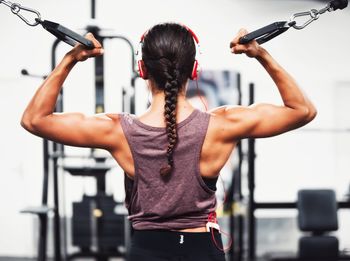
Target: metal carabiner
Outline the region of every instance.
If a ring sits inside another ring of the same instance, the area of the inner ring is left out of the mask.
[[[15,3],[11,3],[11,6],[10,6],[12,13],[16,15],[26,23],[27,25],[32,26],[37,26],[39,23],[40,25],[41,18],[41,14],[36,10],[26,7],[19,5],[21,4]],[[37,18],[33,21],[35,22],[31,22],[22,15],[20,13],[21,10],[28,11],[28,12],[36,14]]]
[[[314,21],[318,19],[320,17],[320,13],[319,11],[315,9],[311,9],[310,11],[306,12],[302,12],[294,14],[291,16],[290,21],[291,22],[295,21],[296,16],[297,17],[306,16],[310,16],[311,18],[304,23],[305,24],[299,25],[297,23],[292,27],[299,30],[304,28]]]

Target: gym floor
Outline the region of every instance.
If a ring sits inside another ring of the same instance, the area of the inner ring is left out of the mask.
[[[11,257],[0,257],[0,261],[35,261],[38,259],[33,258],[29,258]],[[93,261],[96,259],[90,258],[85,258],[81,259],[75,259],[75,261]],[[124,261],[124,259],[120,258],[112,258],[108,260],[111,261]],[[47,261],[52,261],[54,260],[49,258]]]
[[[36,259],[32,258],[24,258],[8,257],[0,257],[0,261],[36,261]],[[94,259],[89,259],[83,258],[85,259],[75,259],[75,261],[94,261]],[[108,261],[124,261],[124,259],[120,258],[113,258]],[[264,259],[258,259],[255,261],[267,261]],[[49,259],[46,261],[53,261],[53,259]]]

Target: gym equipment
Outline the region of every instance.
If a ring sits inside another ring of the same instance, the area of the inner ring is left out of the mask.
[[[305,260],[320,260],[335,261],[338,259],[339,245],[338,239],[333,236],[328,236],[327,233],[329,232],[338,230],[337,205],[335,193],[333,190],[300,190],[298,193],[298,200],[297,204],[298,210],[298,221],[299,229],[304,232],[311,232],[311,236],[304,236],[299,239],[299,258]]]
[[[61,254],[62,250],[61,237],[62,239],[62,231],[60,223],[60,216],[59,207],[60,203],[58,175],[60,167],[58,163],[60,159],[64,156],[64,146],[56,143],[45,140],[44,143],[44,162],[52,165],[51,174],[53,177],[53,183],[54,205],[55,210],[54,214],[54,223],[55,261],[62,260]],[[104,56],[99,56],[94,59],[95,87],[95,112],[100,113],[104,112]],[[100,27],[95,26],[88,26],[86,30],[93,33],[96,39],[102,44],[107,40],[115,39],[125,41],[130,49],[132,78],[130,86],[134,90],[135,86],[135,82],[138,76],[135,68],[134,49],[132,44],[126,37],[119,35],[102,35]],[[101,246],[96,252],[90,251],[91,252],[82,250],[78,253],[70,254],[66,253],[67,258],[70,259],[80,256],[88,257],[88,256],[96,258],[96,260],[103,261],[107,260],[109,256],[120,256],[121,253],[111,251]],[[98,170],[82,166],[80,168],[84,175],[89,175],[98,176],[97,181],[97,189],[98,193],[97,197],[107,196],[105,189],[105,175],[97,175]],[[135,111],[135,97],[133,96],[127,97],[127,92],[123,90],[123,111],[134,113]],[[56,65],[56,51],[61,39],[57,39],[52,46],[52,69],[54,69]],[[95,156],[94,150],[91,150],[90,159],[94,159],[96,163],[95,168],[97,165],[101,166],[105,164],[106,158]],[[56,112],[63,112],[63,88],[57,103]],[[92,12],[91,16],[95,19],[95,1],[92,1]],[[45,147],[51,147],[51,150],[46,150]],[[130,97],[130,101],[125,100]],[[68,172],[72,173],[72,168]],[[67,172],[69,167],[66,167]],[[126,107],[128,105],[131,107]]]
[[[325,261],[350,260],[349,256],[339,253],[339,243],[336,237],[327,235],[329,232],[338,231],[338,219],[337,214],[338,208],[346,207],[345,203],[337,203],[335,193],[332,189],[305,189],[298,191],[297,201],[295,205],[298,210],[298,226],[301,231],[307,234],[299,239],[298,254],[292,254],[274,253],[270,254],[268,260],[274,261]],[[290,204],[290,208],[295,207]]]
[[[254,202],[255,192],[254,194],[255,186],[255,159],[256,155],[255,150],[255,139],[251,137],[248,141],[248,180],[248,188],[250,192],[249,195],[248,208],[247,227],[247,231],[249,235],[253,235],[252,237],[248,237],[248,254],[249,258],[253,260],[255,258],[256,248],[256,219],[254,215]],[[251,83],[249,86],[249,105],[253,105],[255,98],[255,85]]]
[[[233,259],[231,255],[229,261],[245,260],[243,258],[245,250],[247,250],[246,257],[250,260],[256,260],[257,236],[255,212],[261,209],[297,209],[299,203],[295,202],[256,202],[255,197],[255,162],[256,156],[254,139],[248,139],[248,150],[246,155],[242,152],[242,158],[247,158],[248,173],[247,188],[249,193],[246,201],[240,191],[242,191],[242,185],[241,181],[243,173],[240,171],[234,175],[234,202],[230,202],[236,204],[244,204],[240,202],[248,202],[247,207],[247,214],[234,222],[230,225],[235,226],[233,230],[234,240],[234,246]],[[299,261],[303,260],[312,261],[309,259],[299,259],[296,255],[294,256],[283,257],[278,253],[269,253],[268,256],[270,261]],[[305,128],[298,131],[336,132],[349,133],[349,129],[311,129]],[[346,200],[337,202],[336,203],[337,209],[350,209],[350,201]],[[249,104],[254,103],[254,84],[249,84]],[[350,256],[345,254],[339,255],[339,260],[350,260]],[[304,250],[304,244],[301,252],[305,253]],[[233,216],[232,219],[236,219],[238,217]],[[233,215],[236,215],[233,209]],[[323,259],[314,259],[318,261]],[[229,197],[230,200],[231,195]]]
[[[80,43],[90,49],[93,49],[94,47],[93,43],[82,36],[67,28],[57,23],[50,21],[46,20],[42,21],[43,20],[38,20],[38,22],[42,25],[44,29],[51,33],[59,39],[63,41],[72,46],[74,46],[78,43]]]
[[[122,204],[114,201],[112,196],[103,195],[89,196],[84,195],[82,202],[73,202],[72,235],[73,245],[79,247],[81,251],[69,255],[67,259],[70,260],[81,257],[94,257],[99,259],[97,260],[107,260],[108,257],[124,257],[126,250],[127,238],[126,234],[130,231],[128,227],[129,225],[126,214],[118,214],[114,212],[117,206]],[[92,251],[92,247],[96,247],[97,251]]]
[[[289,21],[282,21],[276,22],[261,28],[250,33],[240,38],[239,43],[241,44],[245,44],[255,39],[260,45],[268,41],[285,32],[292,27],[295,29],[299,30],[303,29],[311,23],[319,18],[323,14],[328,11],[329,12],[335,11],[339,9],[341,10],[347,7],[348,3],[348,0],[333,0],[325,7],[319,10],[315,9],[311,9],[310,11],[297,13],[292,15]],[[308,16],[311,18],[301,25],[298,25],[295,19],[298,17],[302,17],[304,16]]]
[[[92,50],[94,47],[93,43],[77,33],[57,23],[50,21],[41,19],[41,14],[36,10],[31,8],[25,7],[17,3],[13,3],[9,1],[0,0],[0,4],[3,4],[9,7],[12,13],[16,15],[26,23],[27,25],[32,26],[42,25],[42,27],[55,36],[59,39],[63,41],[72,46],[74,46],[78,43],[80,43]],[[25,11],[34,14],[38,17],[33,21],[29,21],[25,16],[20,13]]]
[[[28,70],[24,69],[23,70],[22,68],[21,73],[23,76],[27,76],[31,77],[36,78],[46,79],[47,77],[47,75],[39,75],[30,73]]]
[[[46,146],[52,145],[52,150],[45,155],[45,161],[52,163],[53,186],[55,214],[54,219],[55,240],[55,252],[56,256],[55,261],[62,260],[60,256],[62,249],[61,241],[62,229],[59,221],[61,216],[59,212],[59,188],[58,175],[60,167],[58,163],[61,158],[64,154],[64,146],[45,140]],[[102,55],[94,59],[95,65],[95,112],[98,113],[104,112],[104,60]],[[66,252],[67,259],[72,260],[78,257],[93,257],[97,260],[102,261],[108,260],[108,257],[121,256],[122,253],[105,248],[103,245],[99,245],[96,251],[89,251],[87,248],[81,247],[80,252],[70,254]],[[134,70],[134,51],[131,42],[123,36],[115,35],[101,36],[99,27],[88,27],[88,31],[92,32],[95,36],[97,40],[103,44],[104,40],[109,39],[119,39],[127,42],[131,49],[131,53],[133,78],[131,80],[131,85],[134,89],[137,74]],[[96,199],[89,202],[99,202],[101,201],[96,201],[98,197],[107,196],[105,189],[105,175],[98,175],[98,169],[93,167],[89,169],[83,166],[75,170],[77,171],[81,171],[81,175],[88,176],[88,175],[97,177],[97,188],[98,194]],[[90,158],[96,160],[96,165],[100,164],[101,165],[105,164],[106,157],[95,157],[94,150],[91,150]],[[52,50],[52,68],[56,67],[56,60],[55,55],[57,47],[60,41],[57,39],[54,44]],[[134,114],[134,96],[131,96],[130,108],[126,108],[123,102],[123,111],[130,111]],[[63,112],[63,92],[62,92],[58,103],[56,109],[57,112]],[[98,226],[103,227],[102,219],[97,222]],[[72,175],[73,170],[63,166],[65,170],[69,171]],[[98,237],[100,241],[104,239],[101,233]],[[78,234],[75,234],[75,238],[77,238]],[[114,244],[118,244],[117,240]],[[96,231],[102,231],[97,229]]]
[[[48,214],[53,212],[54,209],[47,206],[47,202],[42,202],[43,204],[42,206],[36,207],[32,207],[21,210],[20,213],[27,214],[33,214],[38,216],[39,220],[39,230],[38,247],[37,256],[38,256],[37,260],[40,261],[45,261],[46,259],[46,251],[47,245],[46,247],[47,226],[47,222],[48,222],[47,218]]]
[[[39,215],[40,221],[39,246],[39,251],[38,261],[46,261],[48,213],[53,212],[53,261],[60,261],[67,258],[72,259],[79,256],[92,257],[100,261],[105,261],[110,256],[120,256],[122,253],[115,251],[110,251],[101,246],[97,252],[89,251],[71,254],[64,253],[66,248],[65,234],[65,227],[61,224],[63,220],[60,213],[59,178],[58,180],[59,171],[63,168],[58,164],[60,160],[69,156],[65,154],[63,145],[52,142],[47,140],[43,140],[43,180],[42,205],[39,210],[45,209],[48,211],[40,211]],[[0,4],[4,4],[11,8],[11,11],[18,16],[30,26],[35,26],[41,24],[57,37],[52,46],[51,55],[52,71],[56,66],[56,51],[61,41],[73,45],[79,42],[88,48],[89,46],[85,38],[58,24],[48,21],[41,21],[40,13],[35,10],[28,8],[2,0],[0,0]],[[95,67],[95,112],[100,113],[104,111],[104,59],[102,55],[94,59]],[[127,43],[131,51],[131,70],[132,74],[130,86],[134,94],[135,82],[138,77],[135,67],[134,50],[132,43],[126,37],[119,35],[102,35],[99,27],[95,26],[87,26],[86,31],[92,32],[95,36],[97,40],[103,44],[104,40],[114,39],[121,40]],[[109,207],[107,212],[112,213],[110,211],[112,204],[108,196],[105,192],[105,174],[97,178],[97,185],[99,193],[93,200],[87,200],[93,205],[100,201],[101,206],[106,203]],[[123,89],[123,111],[135,113],[135,96]],[[56,104],[55,112],[63,112],[63,90],[62,88]],[[89,159],[95,160],[96,164],[105,164],[107,157],[100,157],[95,155],[92,149]],[[33,13],[38,17],[32,23],[19,12],[26,11]],[[96,1],[91,0],[91,18],[95,19]],[[79,168],[87,173],[96,175],[98,171],[95,169],[83,167]],[[52,193],[53,204],[52,208],[47,206],[49,193]],[[26,70],[22,70],[22,75],[32,76]],[[24,212],[38,214],[32,209]],[[125,232],[129,228],[124,221],[125,227]],[[53,182],[48,182],[51,177]],[[117,245],[119,241],[114,242]],[[75,233],[75,237],[79,236]],[[126,239],[124,243],[128,243]]]

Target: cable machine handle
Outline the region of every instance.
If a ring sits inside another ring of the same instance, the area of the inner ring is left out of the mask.
[[[339,9],[342,10],[348,6],[348,0],[334,0],[329,2],[327,6],[320,10],[313,9],[308,12],[303,12],[294,14],[289,22],[288,21],[276,22],[261,28],[250,33],[244,36],[239,39],[239,44],[245,44],[255,39],[259,44],[262,44],[285,32],[291,27],[298,29],[303,29],[312,22],[318,19],[320,15],[327,11],[332,12],[330,11],[335,11]],[[295,17],[308,16],[311,18],[302,25],[296,25]]]
[[[94,44],[89,40],[77,33],[57,23],[51,21],[45,20],[43,21],[39,21],[39,22],[43,27],[45,29],[49,32],[55,36],[60,40],[61,40],[74,47],[77,43],[79,43],[83,45],[89,49],[93,49],[94,48]]]
[[[260,44],[262,44],[285,32],[286,31],[292,26],[296,23],[294,22],[280,21],[282,22],[276,22],[261,28],[250,33],[240,38],[239,43],[240,44],[245,44],[255,39]]]

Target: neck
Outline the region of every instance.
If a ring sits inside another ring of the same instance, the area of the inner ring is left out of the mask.
[[[163,114],[164,112],[165,99],[165,95],[163,91],[152,91],[152,101],[150,107],[148,108],[148,112],[153,113],[159,113]],[[185,91],[181,91],[183,92],[179,92],[177,100],[177,112],[188,110],[193,110],[193,106],[188,102],[186,98]]]

